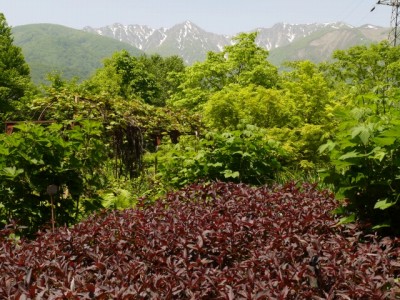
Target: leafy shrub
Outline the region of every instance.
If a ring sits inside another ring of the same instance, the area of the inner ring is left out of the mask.
[[[348,198],[349,202],[344,211],[354,213],[351,218],[356,216],[363,220],[372,224],[377,228],[384,228],[391,227],[392,231],[400,232],[400,202],[398,201],[400,193],[400,123],[397,116],[376,116],[370,109],[363,109],[353,109],[351,119],[342,122],[341,128],[334,141],[329,142],[321,147],[321,151],[329,150],[332,167],[324,171],[325,182],[333,183],[336,188],[338,196]]]
[[[327,164],[328,158],[326,154],[321,154],[318,150],[322,143],[327,142],[329,135],[329,127],[320,125],[309,124],[305,124],[294,128],[272,128],[267,131],[269,137],[281,143],[281,147],[287,152],[288,159],[287,164],[291,170],[299,170],[306,172],[319,169],[322,166]]]
[[[5,225],[12,219],[18,221],[20,225],[26,226],[25,234],[33,233],[50,221],[50,198],[47,192],[47,187],[52,184],[58,185],[58,191],[56,197],[56,219],[59,224],[71,224],[82,213],[92,212],[96,206],[93,199],[96,199],[97,190],[102,184],[105,178],[99,169],[107,154],[105,146],[99,137],[101,133],[101,123],[83,120],[79,125],[67,130],[71,123],[59,124],[54,123],[46,127],[27,123],[23,123],[15,126],[15,130],[12,135],[0,134],[0,225]]]
[[[210,132],[203,138],[199,139],[192,137],[181,138],[179,144],[173,145],[162,145],[157,153],[147,157],[149,161],[157,159],[157,171],[156,175],[160,177],[161,181],[169,184],[174,187],[181,187],[188,184],[202,180],[208,181],[215,180],[239,182],[251,184],[263,184],[270,180],[274,179],[276,172],[281,169],[281,163],[286,154],[278,143],[272,140],[268,140],[265,131],[254,126],[248,125],[244,129],[221,133],[215,132]]]
[[[244,87],[238,84],[232,84],[225,87],[220,91],[213,94],[204,106],[204,120],[212,128],[220,130],[235,129],[242,124],[252,124],[262,128],[282,127],[290,123],[293,116],[294,106],[290,99],[285,98],[281,90],[267,89],[261,86],[251,85]]]
[[[375,236],[363,235],[358,225],[338,226],[330,212],[337,205],[330,192],[317,190],[313,185],[305,185],[300,188],[293,184],[271,188],[266,187],[252,188],[246,185],[230,183],[214,183],[207,185],[193,185],[168,195],[151,206],[142,206],[136,209],[103,212],[71,228],[61,228],[55,233],[41,233],[34,242],[16,241],[6,238],[12,230],[5,230],[0,241],[0,298],[111,299],[355,299],[396,299],[400,297],[400,240],[387,238],[379,239]]]

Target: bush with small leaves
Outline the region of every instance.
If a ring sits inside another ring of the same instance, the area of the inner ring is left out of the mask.
[[[400,240],[396,238],[379,238],[375,235],[365,235],[357,224],[339,226],[331,212],[337,205],[330,191],[320,191],[313,185],[292,185],[256,188],[241,184],[218,182],[204,185],[196,184],[167,195],[152,205],[141,204],[135,209],[120,211],[104,211],[70,228],[61,228],[54,232],[41,233],[34,241],[17,241],[10,239],[11,228],[3,231],[0,241],[0,299],[42,298],[66,299],[398,299],[400,295]]]

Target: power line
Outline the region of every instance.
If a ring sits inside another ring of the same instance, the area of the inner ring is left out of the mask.
[[[400,25],[400,20],[399,16],[400,10],[400,0],[380,0],[376,3],[378,4],[391,6],[392,8],[391,23],[391,29],[389,33],[389,37],[388,38],[390,43],[394,46],[399,45],[400,39],[400,31],[399,33]]]
[[[360,0],[359,4],[354,2],[354,5],[348,9],[346,13],[345,11],[343,15],[340,19],[343,23],[346,23],[348,18],[354,14],[354,12],[358,10],[361,5],[364,1],[365,0]]]

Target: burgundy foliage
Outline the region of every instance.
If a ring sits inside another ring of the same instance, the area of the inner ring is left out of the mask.
[[[214,183],[209,185],[193,185],[175,193],[170,194],[153,205],[129,210],[103,212],[71,228],[59,228],[54,234],[50,232],[41,234],[33,241],[16,242],[6,238],[6,229],[0,239],[0,299],[230,299],[400,299],[400,238],[379,238],[374,235],[364,235],[358,225],[336,226],[337,221],[330,213],[336,205],[332,195],[326,191],[318,191],[313,185],[255,188],[240,184]]]

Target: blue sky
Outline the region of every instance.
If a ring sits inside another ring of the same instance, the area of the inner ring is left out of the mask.
[[[4,13],[9,25],[13,26],[36,23],[52,23],[80,29],[86,26],[99,27],[115,23],[148,25],[153,28],[168,27],[189,20],[208,31],[221,34],[233,34],[243,31],[248,31],[261,27],[270,27],[279,22],[284,22],[293,24],[316,23],[323,23],[340,21],[357,26],[365,24],[372,24],[386,27],[390,27],[391,7],[385,5],[374,5],[377,1],[369,0],[230,0],[112,0],[1,0],[0,5],[0,11]],[[369,11],[376,6],[374,12]]]

